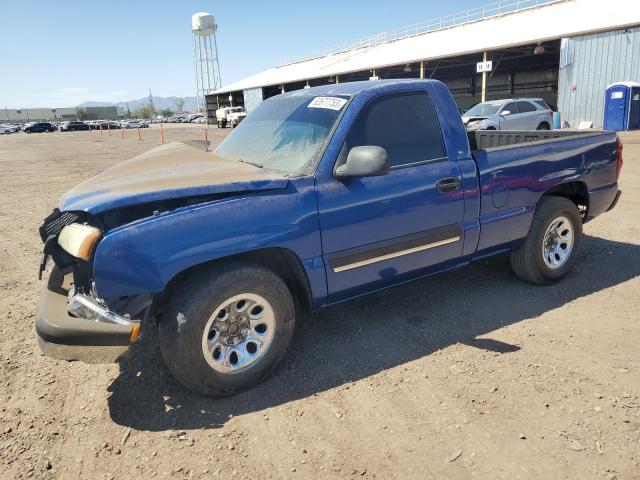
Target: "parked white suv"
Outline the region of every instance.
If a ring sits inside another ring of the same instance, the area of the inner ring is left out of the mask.
[[[483,102],[476,105],[463,114],[462,118],[467,130],[551,130],[553,123],[553,111],[541,98],[519,98],[517,99],[507,99]]]
[[[138,120],[128,120],[121,122],[121,124],[122,128],[129,129],[139,128],[143,128],[142,121]]]

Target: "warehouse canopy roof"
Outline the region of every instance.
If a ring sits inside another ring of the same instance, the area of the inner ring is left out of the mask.
[[[429,32],[412,34],[411,26],[406,30],[407,36],[396,35],[398,31],[388,32],[354,44],[354,48],[340,49],[336,52],[278,66],[228,85],[211,93],[225,93],[316,78],[420,61],[426,61],[521,45],[602,31],[613,30],[640,25],[640,9],[636,0],[516,0],[499,4],[518,5],[519,10],[495,14],[487,18],[476,20],[470,15],[453,26],[439,28],[431,22],[426,22],[420,27]],[[496,4],[485,8],[495,10]]]

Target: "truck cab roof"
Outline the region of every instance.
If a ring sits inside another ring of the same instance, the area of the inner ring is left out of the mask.
[[[438,80],[404,79],[394,79],[390,80],[362,81],[324,85],[285,93],[281,96],[301,96],[338,95],[346,95],[350,96],[366,90],[378,88],[382,86],[386,86],[405,83],[409,84],[414,83],[438,83]]]

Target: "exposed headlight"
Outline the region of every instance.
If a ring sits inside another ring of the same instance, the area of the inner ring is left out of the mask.
[[[95,246],[103,234],[100,230],[92,226],[73,223],[64,227],[61,231],[58,237],[58,243],[62,249],[74,257],[85,260],[89,260]]]
[[[475,121],[467,124],[466,129],[469,130],[478,130],[480,126],[481,121]]]

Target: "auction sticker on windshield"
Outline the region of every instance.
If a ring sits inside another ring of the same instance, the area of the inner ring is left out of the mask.
[[[316,97],[309,103],[308,108],[322,108],[334,110],[339,110],[346,104],[347,100],[339,97]]]

